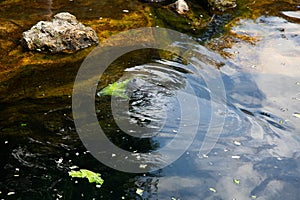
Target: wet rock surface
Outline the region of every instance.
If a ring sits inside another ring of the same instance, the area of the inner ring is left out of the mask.
[[[41,21],[34,25],[30,30],[23,32],[23,37],[24,45],[30,50],[55,53],[62,52],[71,52],[76,51],[98,44],[98,38],[96,32],[92,28],[84,26],[82,23],[78,22],[75,16],[67,12],[63,12],[55,15],[53,21]]]
[[[208,0],[209,5],[211,6],[213,10],[225,11],[225,10],[236,7],[237,3],[236,5],[236,0]]]

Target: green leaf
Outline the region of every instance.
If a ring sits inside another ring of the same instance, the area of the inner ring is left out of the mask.
[[[101,174],[93,172],[89,170],[85,169],[80,169],[82,170],[76,171],[73,170],[69,172],[69,176],[73,177],[74,178],[87,178],[90,183],[93,183],[94,182],[100,185],[102,185],[104,181],[100,176],[101,176]]]
[[[300,113],[294,113],[293,116],[297,118],[300,118]]]
[[[117,82],[110,84],[106,87],[101,90],[101,91],[97,93],[98,96],[105,95],[110,96],[114,96],[123,98],[127,99],[129,98],[125,93],[127,86],[129,82],[132,78],[128,79],[127,79],[121,82]]]
[[[241,184],[240,183],[240,180],[238,179],[233,179],[233,183],[237,185]]]
[[[28,125],[25,123],[21,123],[20,126],[22,127],[26,127]]]

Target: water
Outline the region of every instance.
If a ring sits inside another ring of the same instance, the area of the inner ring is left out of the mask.
[[[99,90],[108,84],[116,81],[121,77],[125,78],[132,77],[127,93],[129,99],[102,96],[96,98],[96,108],[98,120],[110,139],[118,146],[130,151],[151,152],[169,143],[176,135],[181,122],[197,126],[197,132],[192,144],[179,159],[165,168],[144,174],[136,174],[121,172],[111,169],[100,163],[86,150],[78,136],[72,119],[71,98],[67,95],[42,98],[23,98],[0,103],[0,141],[1,145],[0,198],[7,199],[170,199],[292,199],[298,199],[298,192],[300,184],[300,132],[299,119],[294,115],[300,112],[299,102],[300,94],[299,48],[300,40],[300,27],[298,22],[285,16],[277,17],[262,16],[256,20],[242,20],[231,30],[236,34],[249,37],[251,42],[239,41],[223,51],[232,54],[231,58],[225,59],[201,46],[194,46],[194,59],[188,61],[180,56],[171,55],[167,52],[150,49],[131,53],[114,62],[100,81]],[[101,173],[105,182],[101,189],[85,180],[69,178],[68,171],[75,166]],[[181,101],[181,97],[196,99],[198,107],[194,109],[200,113],[199,120],[182,120],[182,109],[194,113],[188,101]],[[125,103],[130,105],[129,109],[114,110],[120,118],[113,120],[111,98],[117,103]],[[218,83],[217,77],[221,77],[226,95],[214,97],[214,83]],[[149,132],[140,132],[141,139],[132,137],[124,133],[136,127],[142,127]],[[201,146],[206,141],[212,141],[217,136],[218,141],[210,151],[202,151]],[[124,125],[121,130],[116,127],[116,122]],[[191,138],[186,137],[182,142],[183,144]]]

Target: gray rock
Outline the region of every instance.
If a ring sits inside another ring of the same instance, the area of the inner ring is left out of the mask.
[[[34,25],[30,30],[23,32],[23,40],[25,45],[29,50],[33,50],[47,52],[55,53],[62,52],[72,52],[98,44],[99,41],[96,32],[92,28],[84,26],[82,23],[78,22],[75,16],[67,12],[63,12],[55,15],[53,21],[41,21]]]

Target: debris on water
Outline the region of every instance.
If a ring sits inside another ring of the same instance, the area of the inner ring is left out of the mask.
[[[139,168],[144,169],[147,167],[147,164],[141,164],[140,163]]]
[[[237,185],[241,184],[240,183],[240,180],[238,179],[233,179],[233,183]]]
[[[97,96],[111,96],[120,97],[126,99],[130,98],[125,94],[125,92],[127,87],[131,79],[132,78],[119,82],[115,82],[102,89],[101,91],[97,93]]]
[[[143,190],[139,188],[136,189],[136,194],[140,195],[141,197],[143,194],[144,190]]]
[[[235,159],[240,159],[240,156],[236,155],[233,155],[232,158]]]
[[[300,113],[294,113],[293,116],[300,119]]]
[[[8,141],[5,141],[4,144],[8,144]]]
[[[241,146],[241,142],[240,142],[236,140],[234,140],[233,143],[237,146]]]
[[[224,152],[228,152],[229,150],[230,149],[224,148]]]
[[[203,159],[204,158],[208,158],[208,155],[204,154],[202,154]]]
[[[14,192],[9,192],[8,191],[7,196],[14,195],[16,193]]]
[[[209,190],[214,193],[218,192],[217,191],[215,188],[211,187],[210,186]]]
[[[96,184],[101,186],[103,184],[104,180],[100,177],[102,175],[98,173],[95,173],[95,172],[85,169],[81,169],[78,171],[73,171],[73,170],[69,172],[68,171],[69,176],[71,176],[73,178],[87,178],[90,183],[91,183],[95,182]]]
[[[20,126],[22,127],[26,127],[28,125],[25,123],[21,123]]]
[[[256,199],[258,197],[255,195],[251,195],[252,200],[253,199]]]
[[[57,164],[61,164],[63,162],[63,158],[59,158],[56,162],[56,159],[55,161]]]
[[[124,9],[123,12],[125,13],[129,13],[129,10]]]

